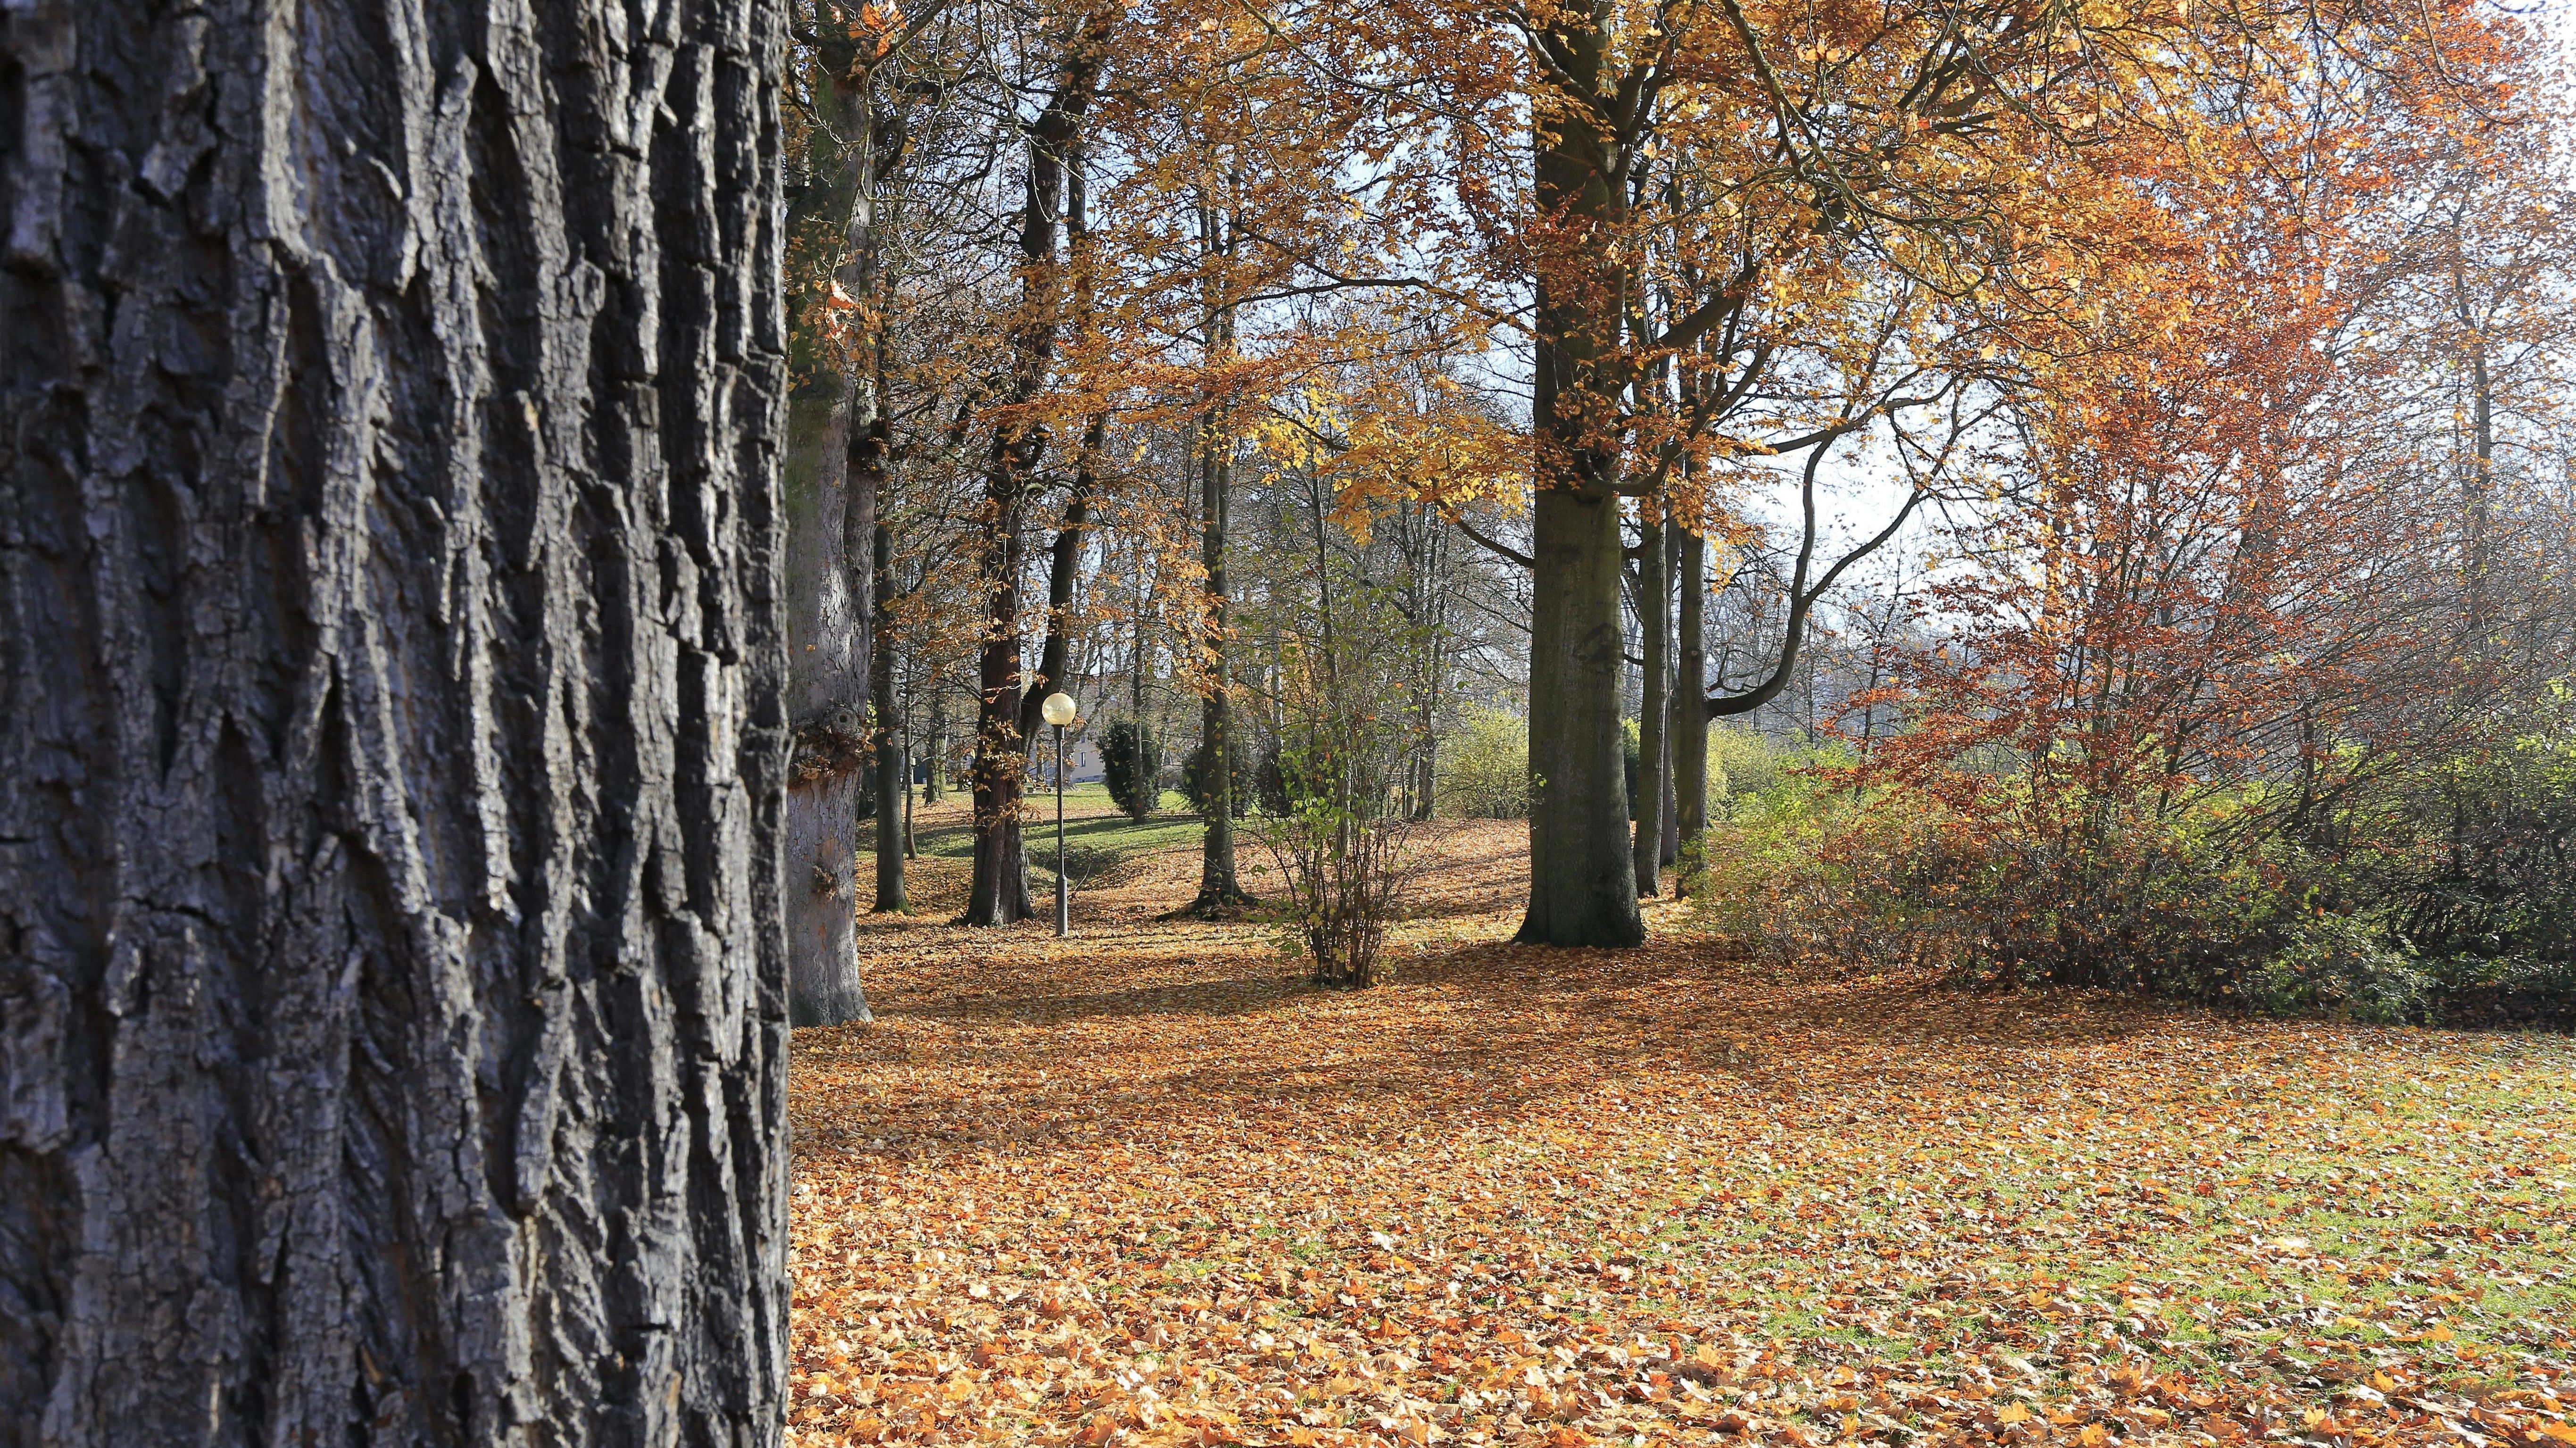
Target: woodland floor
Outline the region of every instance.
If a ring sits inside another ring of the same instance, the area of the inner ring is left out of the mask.
[[[1385,988],[1353,996],[1310,990],[1264,926],[1159,922],[1196,884],[1196,828],[1151,826],[1119,860],[1120,827],[1098,820],[1074,938],[948,926],[964,892],[954,808],[921,816],[915,917],[862,921],[874,1025],[796,1034],[793,1442],[1406,1444],[2001,1441],[2575,1444],[2576,1048],[2566,1038],[2253,1022],[2073,994],[1985,995],[1863,966],[1781,972],[1723,957],[1672,903],[1649,906],[1655,943],[1627,953],[1513,948],[1525,835],[1518,824],[1445,827]]]

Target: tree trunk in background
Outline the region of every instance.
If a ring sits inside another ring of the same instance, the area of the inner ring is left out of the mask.
[[[1021,813],[1032,712],[1021,668],[1020,574],[1027,512],[1039,487],[1038,469],[1048,443],[1044,428],[1023,419],[996,424],[986,465],[987,534],[980,569],[988,606],[979,667],[979,724],[973,773],[975,834],[969,901],[960,923],[988,926],[1014,924],[1030,915]],[[1078,18],[1064,40],[1053,93],[1030,128],[1021,228],[1021,313],[1011,330],[1012,382],[1005,401],[1023,409],[1040,398],[1052,377],[1070,277],[1058,242],[1069,210],[1080,206],[1080,128],[1101,72],[1111,16],[1098,13]]]
[[[865,701],[868,680],[862,621],[850,584],[845,538],[850,502],[846,466],[849,401],[837,377],[814,384],[830,396],[791,396],[781,482],[786,535],[783,568],[789,667],[788,707],[794,730],[784,814],[788,874],[784,906],[790,955],[789,1008],[792,1024],[809,1027],[869,1019],[855,954],[853,885],[858,809],[866,750]]]
[[[1644,897],[1658,895],[1665,799],[1670,791],[1666,740],[1669,711],[1668,641],[1670,631],[1665,548],[1661,523],[1646,520],[1643,524],[1636,592],[1641,642],[1640,752],[1637,796],[1638,810],[1631,850],[1637,894]]]
[[[1680,836],[1675,761],[1681,718],[1676,653],[1667,651],[1665,692],[1667,729],[1664,744],[1664,784],[1660,799],[1659,859],[1662,866],[1677,866]],[[1668,517],[1661,528],[1667,582],[1679,572],[1681,541],[1685,535],[1679,524]],[[1666,638],[1671,637],[1671,610],[1669,604],[1660,612],[1666,623]]]
[[[1535,495],[1532,522],[1533,631],[1530,656],[1531,886],[1520,942],[1563,946],[1633,946],[1643,941],[1625,790],[1622,722],[1621,534],[1616,451],[1606,431],[1622,390],[1617,374],[1625,285],[1612,253],[1621,194],[1605,137],[1571,100],[1560,113],[1541,116],[1534,131],[1536,211],[1546,219],[1538,278],[1533,405]],[[1591,95],[1605,68],[1603,33],[1570,13],[1547,37],[1569,87]]]
[[[1020,810],[1025,781],[1025,753],[1019,725],[1023,695],[1019,625],[1022,522],[1015,475],[997,461],[986,503],[996,520],[988,524],[982,573],[987,596],[986,632],[979,651],[978,727],[972,768],[973,838],[969,900],[961,924],[1006,926],[1030,916]],[[996,442],[996,452],[1019,444],[1005,440]]]
[[[869,683],[867,533],[873,526],[875,477],[859,475],[877,425],[875,388],[853,363],[850,345],[799,324],[793,342],[788,448],[781,473],[786,521],[785,584],[790,672],[789,711],[795,730],[785,814],[788,867],[786,918],[790,955],[789,1019],[800,1027],[870,1019],[857,964],[854,930],[856,845],[866,787]],[[840,80],[822,91],[846,143],[835,152],[819,127],[809,140],[812,183],[789,216],[790,235],[804,235],[815,220],[839,230],[840,258],[826,282],[857,298],[871,295],[875,280],[871,112],[863,78],[851,81],[850,56],[833,56],[822,67]],[[800,323],[842,314],[817,303],[795,308]]]
[[[19,5],[0,18],[0,105],[8,106],[0,333],[0,949],[0,1443],[16,1448],[319,1444],[763,1445],[780,1441],[787,1338],[781,793],[787,752],[776,473],[785,372],[777,192],[780,7],[688,0],[632,18],[568,1],[208,4]]]
[[[1703,868],[1707,817],[1707,750],[1709,723],[1706,710],[1706,663],[1703,631],[1706,588],[1706,541],[1699,535],[1684,529],[1678,555],[1678,608],[1675,680],[1672,697],[1675,814],[1679,840],[1676,893],[1687,893],[1694,871]]]
[[[892,631],[886,624],[893,598],[892,531],[879,515],[873,522],[871,537],[873,597],[871,644],[873,747],[871,770],[875,792],[875,912],[901,912],[908,909],[905,863],[910,843],[909,785],[906,740],[897,715]]]
[[[929,723],[926,767],[923,771],[923,802],[936,805],[946,794],[947,734],[947,694],[944,675],[934,675],[931,693],[931,719]]]
[[[1207,690],[1202,700],[1202,736],[1208,750],[1211,805],[1204,817],[1201,885],[1189,910],[1202,915],[1230,914],[1253,902],[1239,883],[1234,848],[1233,739],[1228,633],[1227,535],[1230,507],[1230,466],[1218,428],[1212,420],[1201,426],[1202,562],[1206,577],[1204,602]]]
[[[1235,855],[1234,740],[1227,561],[1233,439],[1220,401],[1207,396],[1197,426],[1204,582],[1201,647],[1205,652],[1201,726],[1213,806],[1204,817],[1201,884],[1188,912],[1204,916],[1228,916],[1255,902],[1240,884]],[[1235,314],[1220,277],[1206,284],[1202,317],[1204,362],[1213,369],[1232,357]],[[1231,221],[1212,206],[1201,205],[1198,214],[1202,265],[1214,268],[1234,253]]]

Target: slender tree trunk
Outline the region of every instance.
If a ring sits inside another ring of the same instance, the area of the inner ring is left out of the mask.
[[[850,504],[846,463],[850,400],[837,377],[828,375],[790,399],[787,448],[782,471],[786,539],[784,561],[790,670],[789,705],[795,725],[784,817],[790,874],[784,906],[790,956],[789,1019],[801,1027],[869,1019],[855,953],[853,883],[867,729],[863,712],[868,681],[863,621],[850,586],[845,534]]]
[[[1213,417],[1201,427],[1202,563],[1206,577],[1204,602],[1206,666],[1201,727],[1207,753],[1210,802],[1204,818],[1201,884],[1191,910],[1204,915],[1230,914],[1253,902],[1239,882],[1234,850],[1233,735],[1226,556],[1230,505],[1230,448]]]
[[[1198,430],[1202,524],[1202,564],[1205,577],[1203,650],[1208,674],[1202,705],[1202,736],[1210,763],[1212,805],[1204,820],[1201,886],[1190,910],[1203,915],[1228,915],[1254,902],[1240,884],[1235,860],[1233,753],[1237,746],[1232,715],[1227,539],[1230,512],[1232,436],[1223,404],[1211,401],[1203,412]],[[1204,319],[1209,364],[1214,366],[1232,354],[1234,310],[1213,291]],[[1232,252],[1232,225],[1212,208],[1203,206],[1200,213],[1202,259],[1210,265]]]
[[[1706,665],[1704,635],[1706,541],[1699,534],[1684,529],[1678,552],[1678,609],[1672,752],[1675,781],[1675,814],[1679,843],[1677,892],[1689,889],[1692,872],[1704,863],[1707,816],[1707,747],[1709,724],[1706,708]]]
[[[872,713],[875,724],[871,765],[875,792],[875,912],[901,912],[908,909],[905,866],[909,828],[909,785],[904,733],[897,715],[892,630],[886,625],[893,597],[892,530],[880,514],[873,522],[871,543],[874,607],[872,611]]]
[[[776,478],[785,375],[777,190],[781,7],[677,0],[634,35],[582,4],[144,4],[26,4],[0,14],[5,236],[0,311],[0,967],[0,1443],[16,1448],[248,1448],[288,1444],[764,1445],[780,1441],[786,1357],[782,798],[788,744]]]
[[[1534,134],[1536,207],[1540,216],[1534,389],[1533,628],[1530,659],[1531,893],[1520,941],[1561,946],[1631,946],[1643,942],[1625,788],[1620,700],[1622,667],[1621,536],[1615,443],[1605,433],[1622,389],[1615,375],[1627,288],[1611,255],[1622,189],[1612,173],[1607,138],[1571,105],[1539,117]],[[1556,56],[1575,87],[1593,88],[1604,68],[1602,31],[1571,17],[1549,37]]]
[[[922,793],[923,803],[936,805],[945,795],[948,744],[947,731],[947,691],[944,673],[934,675],[931,693],[931,707]]]
[[[1663,806],[1668,794],[1668,759],[1666,741],[1669,712],[1668,641],[1670,632],[1665,550],[1661,523],[1648,521],[1643,524],[1637,583],[1637,599],[1641,645],[1640,757],[1637,795],[1638,813],[1631,846],[1638,895],[1658,895],[1664,815]]]
[[[1663,714],[1667,722],[1664,743],[1664,784],[1660,798],[1659,858],[1663,866],[1677,866],[1680,834],[1675,760],[1679,731],[1682,725],[1680,684],[1677,675],[1678,654],[1668,647]],[[1679,524],[1668,517],[1661,528],[1667,585],[1679,569],[1681,542],[1684,534]],[[1671,637],[1671,614],[1669,601],[1658,613],[1666,622],[1666,637]]]

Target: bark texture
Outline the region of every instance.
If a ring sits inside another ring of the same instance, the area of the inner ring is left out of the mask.
[[[785,719],[775,484],[783,371],[775,101],[783,16],[767,1],[600,7],[568,0],[83,5],[41,0],[0,10],[0,428],[0,1247],[0,1445],[769,1444],[779,1441],[785,1355],[785,942],[779,912]]]

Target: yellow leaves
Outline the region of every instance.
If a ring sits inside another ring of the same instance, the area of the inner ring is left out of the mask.
[[[2307,1417],[2395,1444],[2450,1407],[2459,1344],[2502,1312],[2470,1221],[2448,1238],[2455,1280],[2392,1284],[2370,1272],[2400,1262],[2316,1219],[2255,1220],[2210,1244],[2153,1214],[2209,1183],[2354,1160],[2428,1183],[2424,1141],[2472,1141],[2478,1171],[2559,1168],[2569,1082],[2498,1099],[2525,1136],[2484,1137],[2451,1101],[2443,1133],[2376,1111],[2383,1076],[2438,1077],[2447,1059],[2489,1064],[2475,1038],[2412,1039],[2402,1059],[2339,1035],[2355,1065],[2323,1093],[2305,1048],[2281,1065],[2282,1028],[2047,995],[1968,996],[1917,978],[1781,977],[1667,929],[1646,949],[1569,960],[1505,945],[1523,848],[1516,823],[1452,829],[1401,982],[1363,996],[1322,998],[1290,983],[1256,927],[1154,921],[1195,888],[1196,840],[1144,861],[1091,938],[1060,947],[1042,932],[967,932],[923,919],[870,927],[869,986],[881,1019],[864,1032],[800,1032],[794,1046],[794,1419],[801,1442],[1020,1443],[1126,1448],[1201,1443],[1407,1448],[1584,1441],[1596,1444],[1827,1441],[2043,1443],[2228,1442],[2250,1417],[2298,1433]],[[2453,1418],[2494,1441],[2575,1448],[2555,1398],[2485,1403],[2509,1431]],[[2128,1344],[2156,1351],[2170,1324],[2198,1324],[2173,1376],[2152,1376]],[[2356,1344],[2330,1390],[2303,1338]],[[2322,1260],[2257,1247],[2294,1233],[2328,1248]],[[1760,1066],[1724,1065],[1734,1039],[1764,1040]]]

